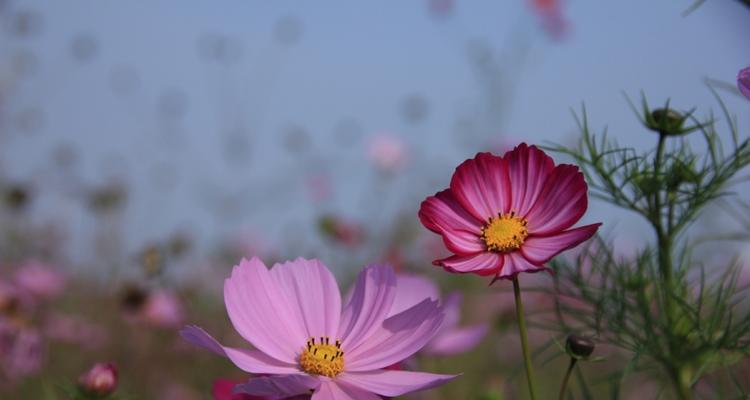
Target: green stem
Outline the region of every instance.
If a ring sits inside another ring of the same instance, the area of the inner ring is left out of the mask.
[[[684,400],[692,400],[693,398],[691,389],[689,383],[686,382],[685,376],[680,369],[674,369],[672,373],[672,377],[676,392],[679,399]]]
[[[560,400],[564,400],[567,388],[568,382],[575,365],[576,365],[577,359],[572,357],[571,356],[570,362],[562,383],[561,386],[558,399]]]
[[[521,340],[523,354],[526,373],[530,396],[532,400],[537,400],[533,370],[529,348],[527,334],[527,329],[524,314],[523,305],[521,299],[520,288],[517,274],[513,279],[514,295],[515,299],[516,311],[518,321],[519,333]]]

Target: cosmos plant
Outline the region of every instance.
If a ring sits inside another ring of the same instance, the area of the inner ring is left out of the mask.
[[[600,223],[571,228],[584,214],[588,206],[587,186],[578,166],[565,164],[555,166],[553,160],[537,147],[522,143],[501,157],[484,152],[458,166],[450,182],[450,187],[426,199],[419,210],[419,218],[426,228],[441,235],[446,246],[455,255],[433,262],[451,272],[494,276],[493,282],[499,279],[509,279],[513,281],[517,315],[531,399],[537,398],[521,298],[518,275],[523,272],[537,272],[545,270],[545,264],[558,254],[577,245],[590,238],[599,227]]]

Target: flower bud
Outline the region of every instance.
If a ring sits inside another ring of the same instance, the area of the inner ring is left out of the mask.
[[[566,351],[574,358],[586,359],[592,354],[595,348],[595,343],[590,338],[573,334],[571,334],[567,337],[566,344]]]
[[[685,118],[682,114],[672,109],[666,108],[659,108],[653,110],[650,115],[650,118],[647,118],[647,123],[649,128],[661,134],[670,135],[677,135],[682,134],[682,128]]]
[[[102,396],[106,396],[114,392],[117,386],[118,380],[118,375],[116,367],[110,363],[97,363],[92,368],[82,375],[80,377],[78,381],[79,387],[87,394]]]

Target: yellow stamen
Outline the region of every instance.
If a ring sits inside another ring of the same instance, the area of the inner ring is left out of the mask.
[[[318,338],[310,338],[307,342],[300,357],[299,362],[302,370],[310,374],[321,375],[329,377],[334,377],[343,371],[344,363],[344,353],[341,349],[341,344],[340,340],[336,340],[334,344],[330,344],[329,337],[320,337]]]
[[[488,222],[481,230],[482,234],[481,236],[485,243],[488,250],[499,252],[508,252],[519,249],[528,235],[527,222],[524,218],[517,216],[513,211],[508,214],[498,213],[498,217],[489,218]]]

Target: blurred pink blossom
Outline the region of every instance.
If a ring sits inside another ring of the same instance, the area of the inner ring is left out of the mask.
[[[16,272],[14,278],[15,283],[20,289],[29,293],[33,296],[40,299],[48,299],[56,297],[62,293],[65,285],[65,277],[62,272],[53,266],[45,264],[35,260],[29,260],[20,266]]]
[[[234,380],[223,378],[219,378],[214,381],[212,389],[213,400],[259,400],[272,399],[269,397],[254,396],[246,393],[233,393],[232,391],[235,386],[239,384],[245,383],[245,381]]]
[[[118,372],[113,363],[97,363],[89,370],[80,376],[78,382],[80,388],[88,394],[102,396],[106,396],[112,393],[116,390],[118,382]]]
[[[420,353],[443,356],[459,354],[468,351],[479,343],[487,333],[488,327],[485,323],[478,324],[463,328],[459,328],[461,304],[461,294],[456,292],[449,295],[445,300],[442,305],[445,316],[443,323],[435,336],[423,349]],[[439,291],[436,285],[429,279],[414,275],[399,275],[397,279],[397,289],[390,315],[395,315],[417,304],[427,298],[436,300],[440,299]]]
[[[562,5],[560,0],[529,0],[530,5],[537,16],[540,20],[542,27],[549,37],[556,40],[560,40],[564,38],[569,29],[569,25],[562,12]]]
[[[77,316],[56,313],[52,313],[46,318],[43,328],[44,335],[49,338],[63,342],[75,344],[90,350],[101,348],[106,342],[108,332],[101,326]]]
[[[369,143],[368,154],[371,161],[378,170],[384,173],[395,173],[402,169],[405,165],[408,157],[406,144],[399,138],[393,135],[385,133],[381,133],[373,137]]]
[[[41,335],[35,330],[8,318],[0,315],[0,365],[5,376],[12,381],[36,373],[41,368],[44,357],[44,345]]]
[[[141,311],[141,315],[145,322],[150,325],[161,328],[174,328],[182,325],[184,318],[184,311],[181,303],[175,294],[170,291],[164,290],[159,290],[149,295]]]

